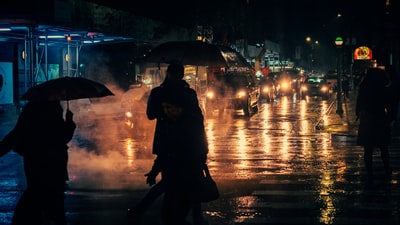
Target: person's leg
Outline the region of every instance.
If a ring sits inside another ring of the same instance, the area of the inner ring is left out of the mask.
[[[137,205],[135,208],[140,208],[144,212],[157,198],[163,194],[165,190],[164,183],[161,179],[160,181],[153,186],[152,187]]]
[[[12,225],[24,225],[29,224],[36,225],[40,225],[42,224],[40,207],[36,206],[33,200],[32,195],[29,191],[25,191],[19,200],[15,209],[11,224]]]
[[[379,147],[381,152],[381,157],[384,167],[385,172],[385,176],[390,176],[392,174],[392,170],[390,164],[390,157],[389,153],[388,146],[381,146]]]
[[[170,189],[165,192],[163,203],[162,212],[162,220],[164,225],[189,225],[190,223],[186,221],[187,215],[189,214],[192,204],[191,200],[187,196],[185,191],[181,190],[172,190]]]
[[[373,170],[372,166],[373,160],[373,151],[374,147],[372,146],[364,146],[364,160],[365,166],[367,173],[369,181],[372,181],[373,177]]]
[[[58,193],[56,192],[51,193],[51,191],[48,191],[49,195],[47,196],[48,200],[47,199],[48,204],[47,205],[43,207],[44,211],[45,219],[47,221],[51,224],[52,222],[57,225],[67,225],[67,221],[66,218],[64,201],[65,199],[65,195],[63,191]]]
[[[128,222],[131,224],[139,224],[142,217],[146,211],[155,200],[165,192],[165,186],[163,180],[161,179],[160,181],[153,186],[151,188],[135,207],[131,208],[129,208],[127,213],[128,217]]]
[[[204,219],[203,214],[202,207],[200,202],[198,203],[193,203],[192,208],[192,216],[194,225],[208,225],[208,222]]]

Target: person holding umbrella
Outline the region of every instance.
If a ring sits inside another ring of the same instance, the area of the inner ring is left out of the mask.
[[[11,225],[37,225],[48,224],[67,225],[64,204],[64,195],[66,182],[69,178],[67,169],[68,155],[68,144],[73,136],[76,126],[73,120],[73,113],[67,109],[64,121],[63,114],[63,109],[59,101],[29,101],[26,105],[21,113],[13,130],[8,133],[1,142],[0,147],[0,151],[3,155],[8,151],[12,149],[23,157],[25,174],[27,186],[16,207]]]
[[[0,143],[0,157],[7,153],[8,151],[13,150],[23,157],[25,174],[27,186],[16,207],[11,225],[41,225],[46,224],[67,225],[64,205],[66,180],[69,180],[67,167],[68,161],[68,143],[71,141],[76,128],[76,124],[73,120],[73,114],[69,109],[68,101],[76,99],[85,98],[101,97],[110,95],[114,95],[106,86],[98,82],[79,77],[61,77],[63,78],[53,79],[32,87],[21,98],[28,101],[21,113],[14,128],[6,135]],[[64,118],[63,112],[64,110],[60,101],[67,101],[67,110]]]
[[[153,145],[153,154],[157,155],[150,172],[146,174],[146,183],[153,187],[142,200],[134,207],[128,210],[128,220],[129,224],[139,224],[142,216],[151,203],[162,194],[164,193],[162,219],[165,225],[170,225],[186,224],[185,220],[191,208],[192,211],[193,221],[195,225],[200,225],[209,224],[203,217],[201,207],[201,203],[192,201],[191,197],[195,183],[196,176],[200,176],[203,166],[207,159],[208,145],[203,123],[204,119],[197,98],[196,92],[190,88],[186,81],[182,80],[184,73],[184,68],[182,64],[173,61],[168,67],[166,78],[162,84],[152,90],[148,99],[146,111],[147,115],[150,120],[157,119]],[[156,177],[161,171],[162,179],[156,184]]]

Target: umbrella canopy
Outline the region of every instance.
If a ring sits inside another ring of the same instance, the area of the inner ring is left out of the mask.
[[[102,97],[110,95],[114,95],[106,86],[98,82],[84,78],[80,77],[61,77],[63,78],[54,79],[50,80],[38,85],[31,87],[22,97],[23,100],[36,101],[46,101],[65,100],[65,101],[77,99],[86,98]]]
[[[234,50],[230,48],[198,41],[172,41],[161,44],[153,49],[148,55],[145,60],[149,63],[168,63],[172,61],[178,61],[185,65],[205,66],[220,67],[248,67],[250,66],[244,58],[239,53]]]

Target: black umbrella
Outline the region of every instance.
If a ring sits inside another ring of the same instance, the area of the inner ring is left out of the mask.
[[[199,41],[172,41],[161,44],[153,49],[148,55],[145,59],[147,63],[168,63],[176,60],[180,62],[185,65],[203,66],[222,67],[230,67],[234,66],[239,67],[248,67],[250,66],[244,58],[237,52],[231,48],[203,42]]]
[[[102,97],[112,95],[114,95],[106,86],[98,82],[84,78],[80,77],[61,77],[63,78],[53,79],[32,87],[28,89],[28,90],[22,97],[23,100],[36,101],[48,101],[63,100],[67,101],[76,99],[87,98]]]

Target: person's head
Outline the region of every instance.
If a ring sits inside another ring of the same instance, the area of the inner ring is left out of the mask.
[[[60,101],[28,101],[23,110],[22,113],[25,117],[29,117],[34,119],[43,120],[52,120],[52,118],[58,118],[62,117],[63,109],[61,105],[60,106]]]
[[[171,63],[170,63],[167,69],[167,77],[170,78],[179,80],[183,79],[184,75],[184,67],[181,63],[177,62],[173,62]]]

